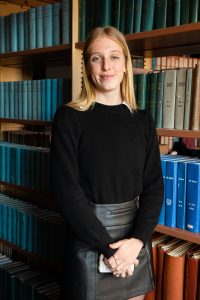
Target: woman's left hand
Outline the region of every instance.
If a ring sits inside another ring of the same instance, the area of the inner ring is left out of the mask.
[[[136,265],[138,265],[139,262],[137,258],[140,251],[143,246],[143,242],[138,239],[132,238],[128,239],[119,240],[118,242],[108,245],[113,249],[117,249],[117,250],[114,255],[107,260],[107,262],[112,269],[114,275],[116,276],[120,276],[125,277],[124,274],[127,274],[127,270],[131,270],[131,266]],[[127,276],[130,276],[130,271],[129,271]]]

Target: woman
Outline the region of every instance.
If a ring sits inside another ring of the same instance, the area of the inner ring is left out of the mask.
[[[151,257],[150,244],[151,235],[157,222],[163,198],[163,186],[158,143],[154,125],[149,113],[138,109],[134,98],[132,66],[130,54],[124,36],[114,27],[97,28],[90,33],[84,47],[83,56],[83,89],[79,98],[58,109],[54,118],[52,130],[51,159],[51,168],[53,192],[59,208],[65,219],[68,230],[66,240],[66,258],[64,288],[65,292],[64,299],[77,300],[124,300],[128,299],[143,300],[145,293],[154,288],[154,282]],[[101,268],[104,263],[108,272]]]

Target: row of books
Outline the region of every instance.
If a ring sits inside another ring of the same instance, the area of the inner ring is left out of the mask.
[[[190,158],[185,156],[173,155],[161,155],[161,160],[162,170],[164,182],[164,195],[163,204],[161,212],[159,219],[159,224],[164,225],[171,227],[176,227],[200,234],[200,188],[199,190],[200,182],[200,160],[196,158]]]
[[[166,56],[160,57],[146,58],[144,59],[144,63],[145,69],[152,70],[172,69],[185,68],[196,68],[194,67],[198,64],[200,64],[200,58],[196,58],[185,55],[183,56]]]
[[[60,214],[46,209],[42,209],[37,206],[3,194],[0,194],[0,238],[18,246],[19,248],[36,254],[44,258],[50,262],[61,266],[63,261],[64,241],[64,221]]]
[[[49,192],[49,149],[29,146],[16,144],[12,144],[8,142],[0,142],[0,181],[22,186],[27,188],[34,189],[45,192]]]
[[[39,131],[21,130],[17,130],[13,131],[4,131],[3,134],[3,141],[8,141],[8,142],[17,144],[33,146],[38,147],[49,148],[50,146],[50,135],[51,135],[50,131]]]
[[[24,12],[16,13],[11,14],[7,16],[0,16],[0,53],[14,52],[37,48],[48,47],[56,45],[69,43],[71,39],[70,35],[71,29],[70,23],[71,23],[71,0],[62,0],[61,3],[56,3],[50,4],[43,6],[39,6],[35,8],[32,8]]]
[[[70,80],[59,78],[54,79],[30,80],[17,81],[11,82],[0,82],[0,118],[20,119],[27,120],[34,120],[51,121],[57,108],[64,103],[70,98],[71,93]]]
[[[14,261],[4,254],[0,253],[0,292],[1,300],[23,300],[21,299],[30,300],[44,300],[46,299],[57,300],[61,299],[61,289],[59,283],[52,276],[48,275],[43,272],[37,271],[33,269],[28,265],[20,261]]]
[[[113,1],[109,0],[93,1],[81,0],[80,5],[79,19],[80,41],[84,41],[89,31],[95,27],[111,25],[117,28],[123,33],[127,34],[172,26],[182,25],[183,24],[197,22],[200,20],[199,4],[199,0],[189,0],[185,1],[181,0],[137,0],[125,1],[121,0]]]
[[[199,118],[200,120],[200,65],[196,65],[196,68],[185,68],[166,70],[145,74],[140,74],[134,75],[134,87],[138,106],[142,109],[148,109],[151,113],[157,128],[186,129],[199,130],[200,126]]]
[[[200,298],[200,245],[193,244],[189,242],[170,237],[162,234],[155,233],[152,239],[152,244],[154,267],[155,272],[156,276],[156,286],[154,291],[147,294],[145,300],[192,300],[199,300]]]

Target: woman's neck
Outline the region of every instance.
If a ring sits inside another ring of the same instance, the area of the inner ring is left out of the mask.
[[[102,93],[104,94],[97,92],[96,93],[96,102],[107,105],[117,105],[122,103],[123,101],[122,97],[120,96],[122,95],[117,95],[114,93]]]

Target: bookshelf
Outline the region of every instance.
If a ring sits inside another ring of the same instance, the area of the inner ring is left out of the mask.
[[[185,130],[169,129],[161,128],[157,128],[157,134],[160,136],[177,137],[191,138],[195,138],[200,139],[200,131],[189,130]]]

